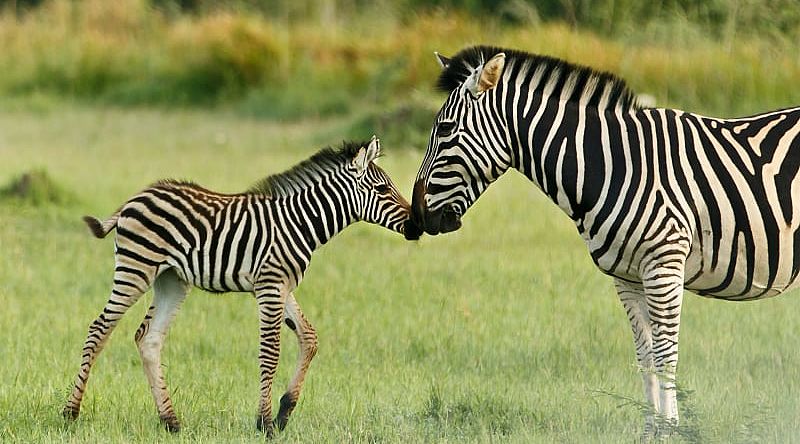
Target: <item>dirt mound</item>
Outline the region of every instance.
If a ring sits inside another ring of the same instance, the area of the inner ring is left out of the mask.
[[[73,195],[55,182],[45,170],[33,170],[24,173],[13,179],[5,186],[0,189],[0,201],[7,202],[27,203],[34,205],[59,204],[66,204],[74,201],[75,199]]]

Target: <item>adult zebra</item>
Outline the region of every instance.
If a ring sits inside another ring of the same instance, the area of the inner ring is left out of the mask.
[[[654,413],[646,415],[645,434],[655,433],[662,418],[668,427],[678,421],[675,381],[681,308],[684,288],[705,296],[729,300],[746,300],[770,297],[796,286],[800,262],[800,175],[800,107],[737,119],[715,119],[677,110],[640,108],[626,84],[615,76],[548,57],[480,45],[463,50],[451,59],[437,55],[443,69],[437,85],[449,95],[436,117],[427,150],[414,186],[411,218],[404,236],[413,240],[424,232],[434,235],[459,229],[462,215],[494,180],[513,167],[534,182],[574,221],[598,268],[615,279],[616,288],[632,325],[637,359],[642,370],[645,395]]]
[[[280,330],[282,319],[295,332],[300,345],[296,370],[281,401],[275,424],[280,430],[285,426],[299,396],[306,372],[317,349],[317,335],[304,316],[292,293],[301,280],[314,250],[352,223],[361,220],[377,224],[401,233],[409,215],[409,206],[385,172],[372,162],[380,155],[380,143],[374,137],[369,144],[346,143],[338,150],[324,149],[287,172],[266,178],[245,193],[230,195],[215,193],[188,182],[160,181],[131,198],[110,218],[103,222],[91,217],[84,218],[96,237],[102,238],[116,227],[114,281],[110,298],[103,311],[91,325],[83,350],[81,366],[63,413],[69,419],[77,418],[91,367],[119,320],[150,286],[154,287],[153,301],[135,337],[160,418],[170,432],[180,428],[161,370],[160,353],[169,325],[192,285],[213,292],[252,292],[257,300],[260,324],[259,360],[261,375],[261,395],[257,427],[268,434],[272,433],[271,388],[280,352]]]

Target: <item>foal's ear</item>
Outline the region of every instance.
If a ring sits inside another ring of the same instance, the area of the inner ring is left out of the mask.
[[[481,67],[477,68],[467,79],[465,85],[473,96],[477,98],[486,91],[492,89],[499,83],[505,64],[505,53],[499,53],[495,55]]]
[[[380,142],[374,134],[369,144],[367,147],[361,147],[353,160],[353,166],[356,168],[357,174],[362,175],[370,163],[380,156]]]
[[[451,59],[445,56],[444,56],[437,52],[434,52],[435,55],[438,63],[443,70],[449,67],[451,60]]]

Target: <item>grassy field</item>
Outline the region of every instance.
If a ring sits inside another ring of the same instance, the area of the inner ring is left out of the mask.
[[[632,442],[642,430],[637,405],[641,392],[628,323],[608,278],[595,271],[571,222],[520,176],[512,173],[500,180],[467,216],[461,232],[408,244],[399,236],[362,223],[349,229],[318,252],[296,296],[320,335],[320,349],[294,417],[276,442]],[[257,323],[254,300],[247,294],[213,295],[194,290],[174,324],[163,354],[166,374],[184,430],[174,438],[160,428],[132,336],[148,304],[149,294],[124,318],[95,367],[79,421],[67,425],[59,415],[76,371],[87,327],[102,308],[110,288],[113,241],[92,239],[79,218],[85,214],[104,216],[150,181],[165,177],[191,178],[210,188],[230,192],[242,190],[265,175],[281,171],[344,134],[342,121],[311,121],[282,125],[246,120],[224,112],[116,110],[42,106],[0,110],[0,185],[26,170],[45,169],[70,197],[64,204],[38,206],[12,201],[0,201],[0,391],[0,442],[262,442],[253,425],[258,400]],[[675,442],[790,442],[800,439],[800,320],[797,294],[763,302],[734,304],[689,297],[685,304],[679,380],[687,396],[682,405],[684,427]],[[407,194],[422,154],[406,147],[386,146],[382,164]],[[296,348],[293,337],[285,333],[277,384],[279,395],[294,367]]]

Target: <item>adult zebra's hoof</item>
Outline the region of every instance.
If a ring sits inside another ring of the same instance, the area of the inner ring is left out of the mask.
[[[169,416],[165,417],[160,417],[160,421],[166,430],[171,433],[176,433],[180,432],[181,427],[177,417],[173,416]]]
[[[80,411],[79,408],[77,408],[67,405],[69,406],[65,406],[62,412],[62,416],[67,420],[73,421],[77,419],[79,415]]]
[[[668,440],[678,435],[678,423],[676,419],[661,419],[658,424],[655,435],[657,439],[661,441]]]
[[[273,423],[271,418],[266,418],[263,416],[259,415],[256,420],[256,428],[261,432],[268,438],[272,438],[274,430]]]
[[[639,438],[639,443],[663,443],[678,435],[678,424],[675,420],[671,420],[661,417],[648,417],[643,431]]]

